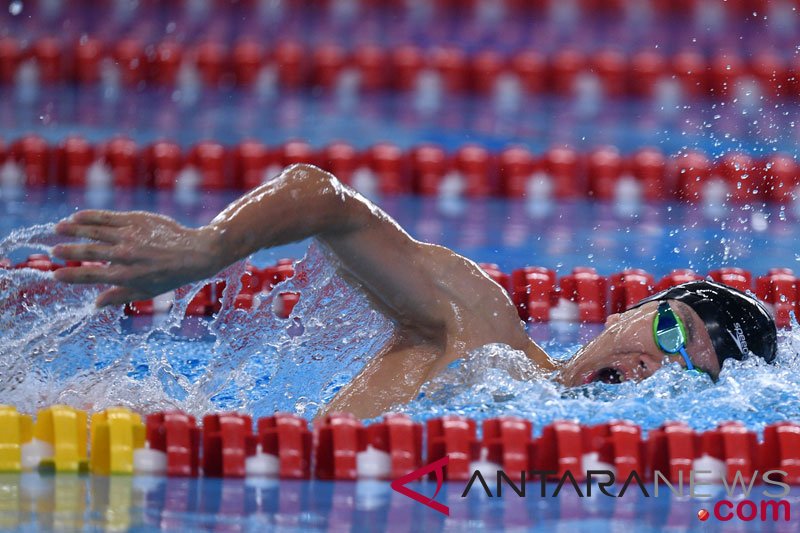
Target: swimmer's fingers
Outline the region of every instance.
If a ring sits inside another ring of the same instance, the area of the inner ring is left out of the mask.
[[[130,224],[131,218],[131,213],[125,212],[119,212],[103,210],[84,210],[75,213],[69,217],[68,221],[78,224],[89,225],[94,225],[116,227],[122,227]]]
[[[115,244],[121,241],[123,237],[120,228],[116,227],[108,227],[96,225],[91,225],[79,224],[67,221],[61,221],[56,226],[56,232],[61,235],[89,239],[108,243]]]
[[[53,273],[56,280],[67,283],[80,284],[106,284],[121,285],[125,283],[129,277],[125,271],[126,267],[108,266],[93,266],[67,267],[58,269]]]
[[[133,262],[129,253],[125,253],[124,248],[120,247],[101,244],[62,244],[53,247],[53,255],[58,258],[71,261],[106,261],[114,263],[129,264]]]
[[[115,287],[105,291],[98,296],[95,303],[97,307],[102,307],[110,305],[120,305],[134,301],[150,298],[150,295],[144,292],[134,289],[126,287]]]

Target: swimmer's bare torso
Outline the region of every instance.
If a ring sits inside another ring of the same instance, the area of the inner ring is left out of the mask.
[[[115,286],[98,297],[98,305],[118,304],[151,297],[185,284],[205,278],[260,249],[316,237],[339,259],[342,276],[363,288],[375,305],[398,325],[392,342],[366,365],[365,369],[331,401],[324,411],[349,411],[360,417],[373,417],[393,406],[415,398],[421,385],[456,359],[488,343],[503,343],[526,353],[544,372],[556,369],[552,360],[529,338],[507,294],[473,262],[443,247],[416,241],[379,208],[320,169],[306,164],[288,167],[280,176],[253,190],[230,205],[207,226],[197,229],[186,228],[164,216],[141,212],[118,213],[103,211],[82,211],[56,226],[60,234],[93,239],[98,243],[58,245],[53,253],[64,260],[109,261],[108,266],[88,266],[58,269],[57,279],[73,283],[107,283]]]

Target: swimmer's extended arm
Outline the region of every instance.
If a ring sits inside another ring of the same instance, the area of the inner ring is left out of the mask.
[[[399,323],[427,336],[448,335],[466,340],[465,351],[489,342],[504,342],[518,349],[529,349],[531,344],[507,295],[472,262],[447,249],[414,240],[384,212],[326,172],[309,165],[293,165],[276,178],[242,196],[202,229],[188,229],[166,217],[144,212],[118,213],[102,211],[82,211],[58,225],[59,233],[98,240],[99,244],[58,245],[53,253],[64,259],[110,261],[108,266],[65,268],[56,272],[57,279],[75,283],[108,283],[118,286],[100,296],[98,305],[116,304],[148,297],[209,276],[258,250],[314,237],[325,244],[339,258],[344,272],[358,282]]]

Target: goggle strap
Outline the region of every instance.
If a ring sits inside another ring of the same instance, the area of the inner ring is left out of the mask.
[[[680,353],[681,355],[684,359],[686,363],[688,371],[689,370],[694,370],[694,367],[685,349],[685,344],[682,344],[680,348]]]

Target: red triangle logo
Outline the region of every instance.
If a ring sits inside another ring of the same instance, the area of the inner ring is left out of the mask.
[[[449,517],[449,507],[434,500],[442,486],[444,478],[444,467],[449,463],[449,456],[446,455],[440,459],[395,480],[391,484],[392,489]],[[435,472],[437,484],[436,490],[432,497],[425,496],[407,487],[406,484],[410,482],[421,478],[431,472]]]

